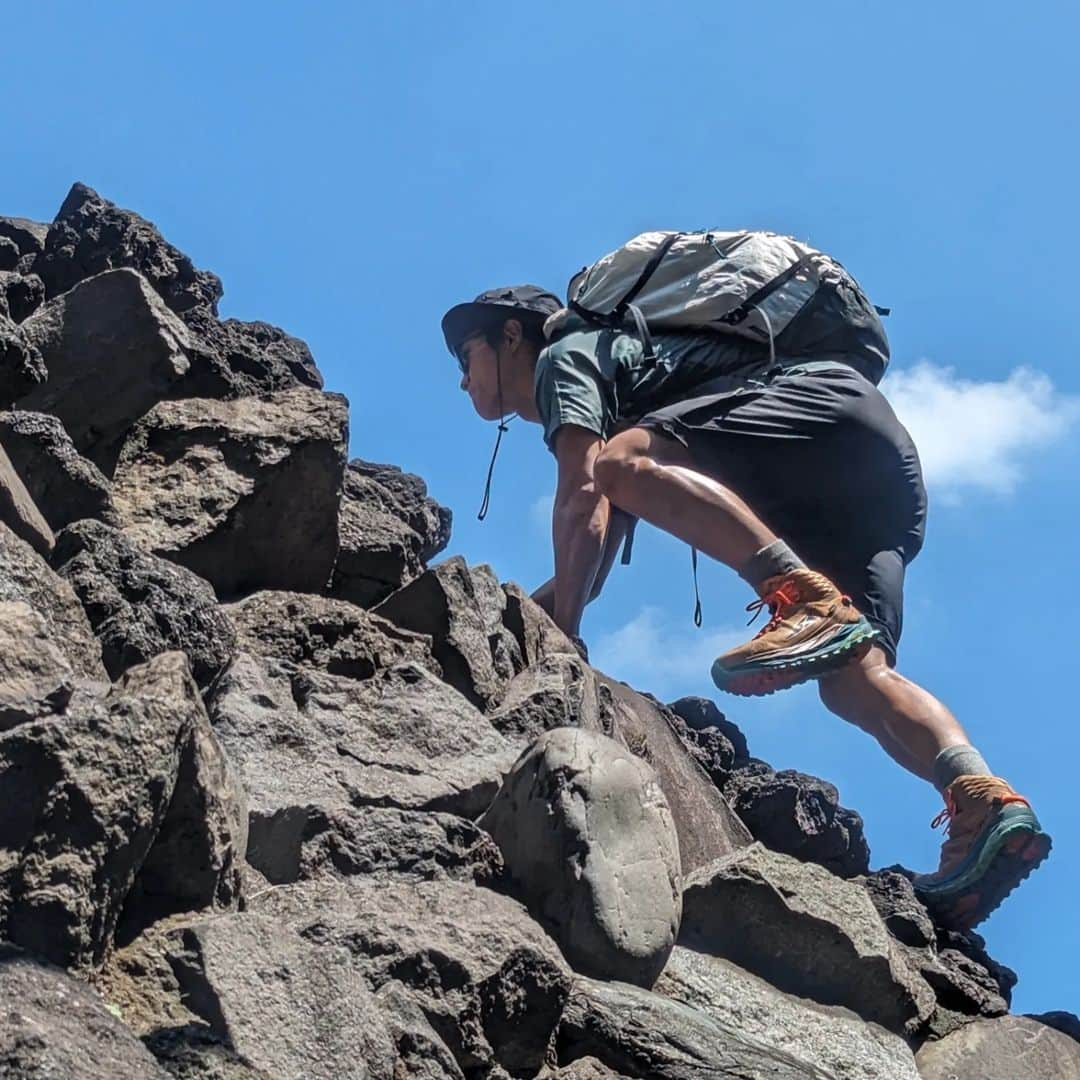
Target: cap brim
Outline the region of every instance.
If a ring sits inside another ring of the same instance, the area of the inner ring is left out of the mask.
[[[441,326],[447,348],[452,354],[456,354],[457,350],[465,339],[489,322],[493,311],[497,310],[500,306],[470,302],[459,304],[449,310],[442,319]]]

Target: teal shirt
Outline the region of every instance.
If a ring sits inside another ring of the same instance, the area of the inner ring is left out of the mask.
[[[631,423],[664,406],[695,397],[727,392],[760,382],[769,366],[768,349],[749,341],[712,334],[659,334],[654,337],[656,360],[645,361],[643,345],[636,335],[617,329],[581,328],[563,334],[540,353],[535,372],[535,398],[549,449],[558,430],[568,424],[582,427],[607,440],[619,425]]]

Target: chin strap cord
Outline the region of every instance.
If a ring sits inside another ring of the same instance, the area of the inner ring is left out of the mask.
[[[492,455],[487,472],[482,501],[477,517],[480,522],[484,521],[489,511],[493,473],[503,434],[508,430],[509,422],[516,418],[516,413],[507,418],[504,412],[503,399],[501,383],[501,360],[496,352],[496,372],[497,390],[500,419],[498,423],[497,435]]]
[[[692,576],[694,589],[695,605],[693,619],[695,627],[701,628],[703,619],[702,606],[700,596],[698,580],[698,552],[695,547],[691,547]]]

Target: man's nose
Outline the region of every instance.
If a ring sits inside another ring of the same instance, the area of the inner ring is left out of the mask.
[[[459,386],[462,391],[467,391],[469,383],[469,377],[468,373],[463,373]]]

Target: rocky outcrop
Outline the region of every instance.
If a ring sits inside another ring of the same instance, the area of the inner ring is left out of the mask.
[[[1071,1075],[1078,1020],[1067,1013],[1020,1019],[1008,1013],[1015,975],[991,959],[981,938],[935,923],[900,867],[871,871],[862,822],[827,782],[753,759],[741,731],[705,698],[683,698],[668,707],[594,669],[524,590],[459,557],[427,565],[449,542],[450,516],[414,474],[347,456],[347,402],[328,392],[305,344],[268,323],[217,319],[220,283],[165,241],[150,223],[77,184],[52,226],[0,218],[0,447],[0,605],[0,1074],[242,1080],[318,1076],[499,1080],[506,1077],[748,1077],[899,1080],[941,1075],[993,1077],[1004,1061],[1030,1075]]]

